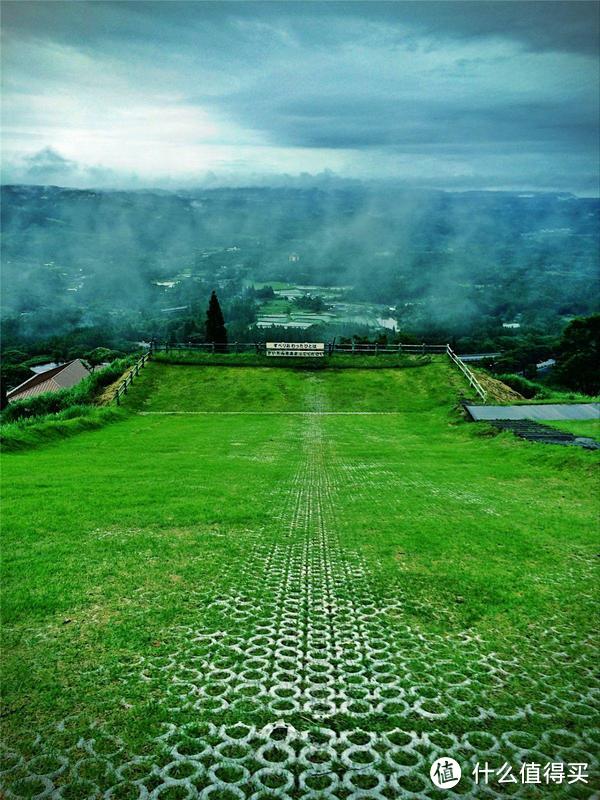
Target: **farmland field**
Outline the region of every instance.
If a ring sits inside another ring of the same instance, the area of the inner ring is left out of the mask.
[[[429,779],[429,766],[437,756],[452,756],[463,766],[463,778],[453,792],[464,797],[591,797],[599,738],[597,655],[597,453],[525,442],[464,421],[457,406],[463,378],[443,360],[408,369],[319,371],[149,364],[127,397],[125,419],[47,447],[3,455],[3,757],[0,781],[8,797],[208,799],[440,797]],[[475,786],[470,773],[476,761],[519,769],[524,761],[591,764],[589,783]]]

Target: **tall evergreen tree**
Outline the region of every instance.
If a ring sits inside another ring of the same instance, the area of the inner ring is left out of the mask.
[[[210,299],[207,311],[205,327],[206,329],[206,341],[223,345],[227,345],[227,333],[223,315],[216,292],[213,289]]]

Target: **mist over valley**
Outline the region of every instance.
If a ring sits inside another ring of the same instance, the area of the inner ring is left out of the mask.
[[[211,289],[218,290],[231,341],[262,341],[269,337],[314,339],[357,335],[402,334],[426,341],[454,341],[463,349],[506,349],[519,336],[557,336],[570,318],[591,313],[597,306],[596,260],[599,200],[566,194],[431,191],[343,182],[340,187],[317,188],[253,187],[167,191],[76,190],[51,186],[17,185],[2,187],[2,311],[5,346],[69,336],[87,345],[126,348],[148,339],[202,340],[204,311]]]

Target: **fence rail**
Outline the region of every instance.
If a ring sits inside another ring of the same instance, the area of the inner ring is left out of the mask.
[[[403,344],[389,345],[367,344],[356,344],[334,344],[330,352],[362,354],[398,353],[419,354],[427,354],[444,353],[446,349],[446,344]]]
[[[388,353],[427,354],[445,354],[457,366],[467,379],[470,385],[485,403],[487,399],[487,393],[473,372],[452,349],[449,344],[405,344],[389,345],[367,344],[338,344],[331,342],[326,344],[326,352],[330,355],[334,353],[363,354],[370,354],[375,355]],[[157,343],[153,342],[149,350],[140,357],[117,388],[113,398],[118,405],[122,396],[126,394],[134,379],[150,358],[152,353],[162,351],[166,353],[178,350],[188,351],[193,350],[215,353],[224,352],[234,353],[249,352],[260,354],[265,353],[265,343],[240,343],[236,342],[225,345],[217,343]]]
[[[386,353],[393,354],[401,353],[414,354],[446,354],[446,344],[374,344],[341,344],[330,342],[325,344],[325,352],[330,355],[334,353],[365,354],[382,354]],[[225,352],[236,353],[250,352],[261,354],[265,352],[266,346],[265,342],[257,343],[235,342],[226,344],[212,343],[163,343],[153,344],[152,348],[154,352],[169,352],[178,350],[189,351],[197,351],[213,353]]]
[[[487,394],[474,374],[458,355],[457,356],[448,344],[446,347],[447,354],[453,363],[460,369],[467,379],[472,387],[482,399],[485,404],[487,398]]]
[[[119,405],[123,395],[127,394],[128,388],[132,385],[134,378],[138,376],[140,371],[145,365],[151,357],[151,351],[150,351],[143,354],[131,368],[117,388],[113,396],[113,400]]]

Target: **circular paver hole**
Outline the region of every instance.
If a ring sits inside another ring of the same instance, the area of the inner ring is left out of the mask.
[[[388,759],[399,766],[408,767],[413,767],[420,763],[421,760],[417,754],[408,750],[399,750],[388,754]]]
[[[274,764],[283,763],[289,758],[289,753],[284,749],[275,745],[273,745],[262,750],[262,755],[263,759]]]
[[[371,741],[371,735],[364,731],[360,730],[356,730],[347,735],[347,740],[353,745],[368,745]],[[361,788],[367,788],[366,786]]]
[[[66,762],[65,760],[55,755],[41,755],[35,757],[29,761],[29,771],[38,775],[52,775],[64,769]]]
[[[202,723],[191,723],[183,727],[183,730],[186,736],[192,739],[199,739],[203,740],[209,737],[211,733],[211,728],[208,723],[204,724]]]
[[[140,796],[140,787],[137,785],[128,781],[124,781],[114,786],[107,795],[111,800],[137,800]]]
[[[29,776],[20,779],[14,782],[11,787],[12,793],[22,798],[33,798],[41,794],[47,790],[47,785],[44,779],[37,777]]]
[[[63,788],[61,796],[63,800],[84,800],[97,797],[98,791],[98,787],[90,781],[75,781],[70,783]]]
[[[238,740],[242,740],[247,738],[250,734],[252,729],[248,726],[243,723],[239,722],[234,725],[226,727],[224,729],[225,736],[231,739]]]
[[[213,773],[218,779],[224,783],[233,784],[237,784],[244,780],[248,772],[238,765],[234,764],[223,764],[213,769]]]
[[[177,780],[182,780],[191,776],[197,771],[197,767],[194,763],[185,761],[180,761],[169,765],[165,769],[165,773],[171,778]]]
[[[250,751],[250,747],[246,745],[230,743],[223,745],[219,745],[218,751],[223,759],[240,760],[246,757]]]

